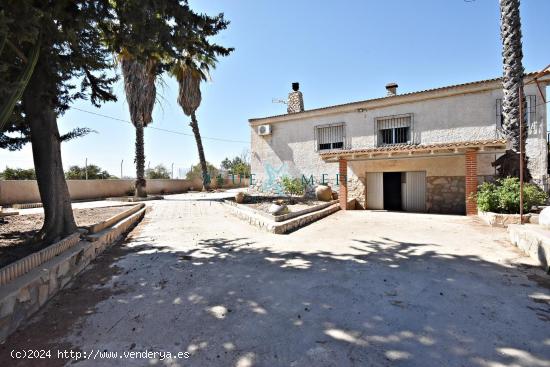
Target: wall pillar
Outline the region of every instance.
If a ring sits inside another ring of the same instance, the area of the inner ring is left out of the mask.
[[[467,150],[465,154],[465,187],[466,209],[466,215],[477,215],[477,201],[473,198],[471,196],[477,193],[478,180],[477,175],[477,150]]]
[[[339,161],[339,195],[338,195],[340,207],[343,210],[347,210],[348,193],[347,182],[347,160],[340,158]]]

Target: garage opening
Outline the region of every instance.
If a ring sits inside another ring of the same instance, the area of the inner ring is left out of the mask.
[[[403,210],[402,199],[402,190],[401,186],[402,182],[402,172],[383,172],[383,195],[384,209],[389,210],[395,211],[399,211]]]
[[[426,171],[413,171],[411,172],[367,172],[366,176],[367,180],[367,209],[382,209],[396,211],[425,212],[426,208]]]

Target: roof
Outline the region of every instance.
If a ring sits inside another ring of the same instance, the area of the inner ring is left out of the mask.
[[[411,102],[403,97],[420,96],[426,94],[457,89],[463,89],[466,87],[470,87],[481,86],[492,83],[499,82],[501,77],[488,79],[483,80],[458,84],[412,92],[400,94],[393,96],[388,96],[334,105],[312,109],[290,114],[283,114],[270,116],[259,118],[253,118],[249,119],[250,123],[258,122],[270,119],[280,118],[284,120],[289,119],[295,119],[298,117],[310,114],[313,112],[327,112],[344,107],[358,107],[368,103],[395,100],[396,103],[404,103]],[[531,72],[529,73],[525,73],[524,78],[533,77],[537,76],[541,77],[540,72]]]
[[[412,145],[410,144],[403,144],[370,148],[342,150],[334,150],[324,153],[320,153],[321,158],[324,159],[335,157],[340,157],[358,155],[381,153],[407,153],[425,151],[460,149],[476,148],[487,147],[502,148],[506,146],[506,139],[492,139],[490,140],[484,140],[466,141],[441,143],[421,144]]]

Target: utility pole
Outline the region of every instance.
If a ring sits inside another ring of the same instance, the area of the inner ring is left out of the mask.
[[[518,86],[519,102],[519,120],[520,140],[519,144],[520,152],[520,163],[519,161],[520,181],[520,224],[523,224],[523,186],[524,174],[523,170],[524,160],[523,154],[524,134],[523,122],[524,118],[523,113],[523,88]]]
[[[174,176],[174,171],[173,173],[174,167],[174,163],[172,163],[171,168],[171,177],[173,180]]]
[[[120,170],[120,179],[123,179],[123,160],[121,161]]]
[[[86,156],[85,163],[85,179],[88,180],[88,163],[87,165],[88,160]]]

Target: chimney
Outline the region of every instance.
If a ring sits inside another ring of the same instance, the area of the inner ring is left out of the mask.
[[[289,114],[292,113],[303,112],[304,110],[303,94],[299,91],[299,84],[298,82],[294,82],[293,84],[292,82],[292,87],[293,91],[292,92],[288,94],[287,111]]]
[[[387,96],[396,96],[397,94],[397,92],[398,84],[394,83],[388,83],[385,88],[386,88],[387,92]]]

